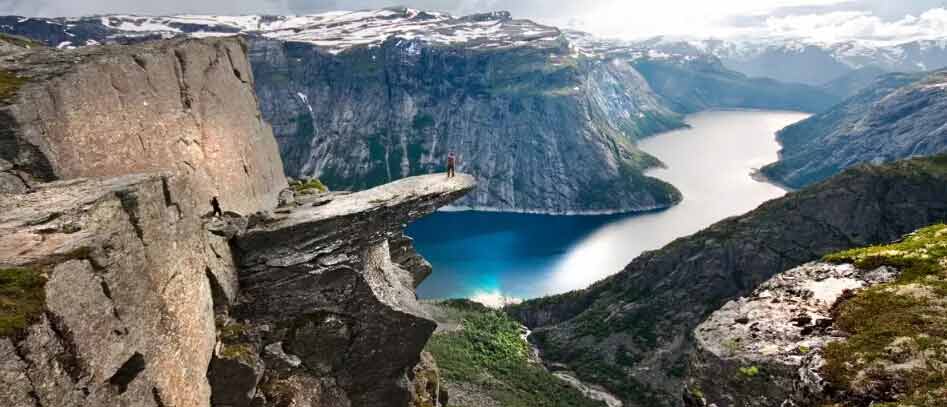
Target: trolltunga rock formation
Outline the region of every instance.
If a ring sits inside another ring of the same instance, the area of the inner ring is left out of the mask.
[[[127,47],[111,46],[68,51],[2,48],[0,56],[0,246],[0,405],[17,407],[88,406],[202,407],[207,406],[393,406],[433,397],[412,381],[417,373],[431,370],[430,363],[418,365],[420,350],[434,326],[417,310],[413,288],[430,272],[430,265],[419,256],[403,232],[405,224],[459,197],[474,187],[470,176],[413,178],[364,192],[291,199],[270,127],[260,119],[243,42],[232,39],[162,41]],[[227,211],[220,219],[206,216],[215,195]],[[279,200],[293,206],[276,209]]]
[[[287,383],[317,383],[324,393],[317,397],[301,394],[308,389],[290,390],[298,398],[313,398],[329,405],[405,406],[411,398],[407,368],[418,364],[421,351],[437,325],[424,314],[414,295],[415,272],[392,260],[390,239],[402,239],[404,225],[466,194],[476,185],[472,177],[463,175],[447,180],[441,175],[429,175],[404,179],[363,192],[344,195],[318,207],[304,206],[294,208],[264,219],[252,219],[248,230],[236,238],[236,252],[240,267],[241,299],[231,315],[252,327],[273,327],[269,331],[247,336],[262,338],[245,345],[251,348],[281,348],[284,353],[297,356],[301,364],[288,364],[277,371],[267,371],[262,389],[291,388]],[[270,399],[288,396],[271,392],[265,395]],[[332,394],[330,403],[323,394]]]

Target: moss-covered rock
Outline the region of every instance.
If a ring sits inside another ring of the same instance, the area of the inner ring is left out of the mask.
[[[894,282],[870,288],[836,305],[835,326],[850,335],[844,340],[826,346],[824,374],[834,387],[834,398],[844,405],[858,406],[867,404],[898,406],[947,406],[947,225],[940,224],[919,230],[897,243],[852,250],[826,256],[827,261],[852,263],[861,268],[871,269],[881,266],[896,267],[902,271],[900,278]]]
[[[303,195],[309,195],[328,192],[328,188],[318,179],[306,179],[304,180],[296,180],[291,182],[290,185],[291,189],[298,194]]]
[[[24,48],[34,48],[45,47],[42,43],[26,37],[4,33],[0,33],[0,43],[8,44]]]
[[[45,305],[45,294],[44,287],[47,280],[45,275],[36,270],[27,268],[15,268],[11,269],[0,269],[0,338],[13,335],[25,328],[43,312]]]
[[[7,70],[0,69],[0,103],[5,103],[15,96],[20,87],[26,82],[26,80]]]

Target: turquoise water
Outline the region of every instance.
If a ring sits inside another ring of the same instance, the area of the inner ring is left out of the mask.
[[[505,297],[521,299],[564,292],[585,287],[620,270],[643,251],[657,249],[677,238],[691,234],[719,220],[749,211],[767,200],[782,196],[786,191],[776,186],[752,178],[753,170],[777,159],[779,147],[775,139],[775,131],[807,117],[804,113],[769,111],[711,111],[688,116],[686,120],[691,128],[664,133],[642,141],[639,146],[662,160],[669,168],[653,170],[648,174],[673,183],[685,195],[682,203],[668,210],[632,215],[592,216],[559,216],[478,212],[439,212],[409,226],[408,235],[415,238],[418,250],[434,265],[434,273],[417,290],[422,298],[468,297],[491,303]]]

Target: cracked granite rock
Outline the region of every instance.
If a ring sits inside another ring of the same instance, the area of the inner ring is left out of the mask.
[[[179,174],[171,188],[189,189],[183,196],[194,206],[210,211],[209,199],[217,195],[224,209],[244,214],[275,206],[279,192],[287,187],[273,132],[260,116],[244,42],[236,38],[224,39],[162,41],[133,46],[103,46],[73,50],[39,49],[11,56],[0,56],[0,75],[13,75],[11,95],[0,102],[0,175],[21,179],[18,193],[38,183],[82,177],[120,176],[133,173],[169,171]]]
[[[900,274],[896,270],[884,267],[869,271],[859,269],[849,264],[833,264],[814,262],[797,267],[771,278],[748,296],[728,302],[695,329],[696,352],[691,356],[688,385],[692,394],[699,394],[704,403],[726,406],[768,406],[781,405],[796,406],[807,405],[821,397],[825,384],[820,372],[823,362],[821,352],[827,343],[845,338],[833,328],[832,308],[838,300],[870,286],[892,281]]]
[[[275,207],[279,191],[287,187],[273,134],[260,117],[244,43],[237,39],[163,41],[133,46],[98,47],[69,51],[41,48],[0,55],[0,76],[4,76],[0,114],[0,266],[45,276],[43,311],[24,320],[28,325],[0,339],[0,352],[13,355],[0,369],[0,406],[209,406],[211,393],[206,374],[215,346],[214,312],[227,313],[239,290],[236,268],[226,234],[240,233],[240,225],[217,236],[205,229],[210,197],[217,196],[226,210],[249,214]]]
[[[233,311],[234,317],[254,327],[268,326],[274,329],[262,334],[266,355],[281,367],[267,371],[261,387],[267,400],[292,399],[313,405],[324,405],[326,394],[344,395],[345,406],[405,406],[411,398],[409,372],[418,364],[421,350],[437,325],[425,315],[413,292],[418,277],[397,261],[407,259],[408,268],[416,262],[416,254],[392,255],[390,240],[402,242],[405,225],[461,197],[475,187],[473,178],[464,174],[448,180],[441,174],[404,179],[366,191],[339,196],[320,207],[300,206],[256,222],[234,241],[240,264],[241,298]],[[298,383],[319,383],[320,391],[308,392]]]
[[[11,337],[0,338],[1,348],[13,349],[16,357],[0,374],[1,388],[26,388],[32,399],[25,405],[20,397],[0,392],[0,404],[14,406],[155,406],[206,405],[209,391],[202,366],[208,365],[214,344],[214,331],[211,292],[206,276],[205,237],[201,224],[181,217],[174,204],[177,196],[165,194],[169,175],[134,175],[103,179],[79,179],[36,186],[31,194],[6,196],[0,199],[0,268],[20,267],[45,273],[45,308],[32,324]]]

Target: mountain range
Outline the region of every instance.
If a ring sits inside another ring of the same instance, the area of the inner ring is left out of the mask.
[[[671,206],[681,198],[675,187],[644,175],[644,171],[662,163],[635,147],[636,140],[683,125],[682,114],[709,108],[759,108],[822,111],[841,99],[820,88],[750,78],[726,68],[715,56],[664,52],[562,31],[498,12],[461,17],[403,8],[352,12],[337,12],[306,16],[184,16],[162,17],[120,16],[48,19],[0,17],[0,32],[26,36],[60,48],[110,43],[131,43],[176,36],[205,37],[241,34],[247,37],[263,118],[273,125],[287,174],[293,177],[319,177],[332,189],[363,189],[412,175],[441,171],[447,152],[457,152],[460,170],[475,174],[481,187],[457,203],[461,207],[509,211],[555,213],[605,213],[649,210]]]
[[[639,45],[678,53],[695,55],[710,54],[719,58],[726,67],[752,77],[767,77],[786,82],[793,82],[819,86],[846,76],[864,68],[871,68],[886,72],[918,72],[934,70],[947,66],[947,38],[939,40],[920,40],[897,44],[883,44],[861,41],[849,41],[834,43],[776,39],[771,40],[674,40],[660,37],[638,41]]]
[[[862,163],[880,164],[908,157],[935,155],[947,151],[947,126],[944,119],[944,113],[947,106],[947,70],[928,73],[890,74],[879,77],[858,94],[829,110],[792,125],[778,132],[777,138],[782,144],[780,161],[764,167],[761,172],[771,179],[792,187],[797,188],[825,179],[847,168]]]

